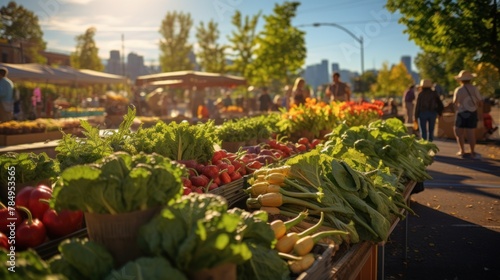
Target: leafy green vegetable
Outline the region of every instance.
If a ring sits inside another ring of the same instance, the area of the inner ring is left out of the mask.
[[[15,253],[15,260],[12,264],[7,251],[2,248],[0,251],[0,261],[2,264],[0,270],[0,279],[24,280],[29,279],[63,280],[67,278],[62,275],[52,273],[48,264],[32,249],[27,250]]]
[[[55,258],[51,267],[55,272],[63,274],[70,272],[72,275],[65,275],[69,278],[74,275],[82,275],[86,279],[103,279],[113,269],[114,263],[113,257],[111,255],[105,248],[98,244],[85,238],[85,239],[72,238],[74,239],[66,239],[59,244],[58,249],[61,254],[61,258]],[[70,268],[64,266],[66,263]]]
[[[48,263],[50,267],[51,271],[60,275],[63,275],[65,278],[73,280],[88,280],[89,278],[82,274],[65,259],[60,255],[56,255],[49,260]]]
[[[237,267],[237,280],[265,280],[270,279],[283,280],[290,279],[290,271],[287,262],[280,258],[276,250],[271,250],[267,247],[260,245],[253,245],[255,244],[249,246],[252,253],[252,258]]]
[[[205,268],[212,268],[225,263],[232,263],[239,264],[251,258],[251,253],[248,247],[242,240],[240,227],[242,223],[240,216],[234,213],[229,213],[226,202],[222,197],[210,194],[196,194],[192,193],[170,202],[168,207],[164,208],[161,213],[140,229],[139,238],[139,243],[146,253],[156,256],[162,256],[169,260],[174,266],[185,273],[199,271]]]
[[[262,117],[241,117],[243,118],[228,120],[223,123],[217,129],[217,134],[218,138],[225,142],[243,142],[248,141],[252,139],[263,138],[267,138],[270,136],[271,132],[270,128],[268,127],[267,122],[263,122],[264,118]]]
[[[290,274],[287,263],[280,258],[276,250],[273,250],[276,240],[274,232],[267,223],[268,217],[267,213],[263,211],[255,211],[251,213],[238,208],[233,208],[227,212],[238,215],[242,220],[239,227],[239,232],[243,239],[252,253],[252,258],[237,266],[238,279],[247,279],[251,280],[256,279],[290,279]]]
[[[102,137],[98,127],[93,127],[90,123],[85,120],[80,120],[80,124],[84,131],[82,132],[85,137],[80,138],[73,135],[64,133],[62,138],[55,149],[57,153],[56,158],[60,163],[61,171],[71,166],[92,163],[116,151],[121,151],[126,150],[126,145],[125,140],[133,136],[133,134],[130,130],[137,110],[129,108],[127,113],[124,118],[117,131],[107,131]]]
[[[118,270],[113,270],[104,280],[116,280],[143,279],[154,280],[167,279],[186,280],[188,279],[182,272],[175,268],[165,259],[161,257],[143,257],[134,261],[128,262],[122,267]]]
[[[156,153],[175,160],[196,160],[201,163],[206,163],[212,156],[215,149],[214,144],[221,144],[215,133],[216,129],[213,121],[192,125],[187,122],[182,122],[178,124],[174,122],[167,124],[159,120],[153,127],[143,129],[141,128],[133,135],[126,140],[127,151],[133,153],[137,152]]]
[[[389,167],[394,174],[402,174],[405,178],[418,182],[431,179],[430,175],[426,171],[426,167],[432,163],[434,155],[438,152],[437,146],[433,143],[422,140],[417,140],[414,135],[408,135],[406,128],[401,120],[395,118],[391,118],[386,120],[378,120],[371,123],[367,126],[361,126],[349,127],[345,126],[339,127],[333,130],[324,148],[324,152],[336,158],[342,158],[347,159],[346,153],[350,153],[348,149],[353,149],[365,155],[364,162],[373,169]]]
[[[0,155],[0,182],[3,186],[7,186],[9,176],[8,168],[12,166],[15,167],[16,176],[14,176],[17,183],[22,183],[37,182],[55,178],[59,172],[59,166],[58,162],[50,158],[47,154],[43,152],[39,154],[31,153],[23,153],[10,152]]]
[[[178,198],[182,193],[182,185],[181,178],[186,172],[184,167],[160,155],[139,153],[133,156],[125,152],[115,152],[92,164],[72,166],[63,171],[55,185],[51,205],[57,210],[64,209],[79,210],[91,213],[106,213],[113,214],[131,212],[166,205],[170,200]]]

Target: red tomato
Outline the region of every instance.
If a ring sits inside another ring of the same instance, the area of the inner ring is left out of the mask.
[[[313,139],[313,141],[311,143],[311,147],[314,148],[319,144],[323,143],[322,142],[322,140],[320,139]]]
[[[191,188],[185,187],[183,187],[183,195],[187,195],[192,192]]]
[[[230,175],[225,171],[223,172],[219,175],[219,176],[222,185],[230,183],[232,181]]]
[[[309,144],[309,139],[305,137],[302,137],[298,139],[298,143],[300,144],[304,144],[305,145]]]
[[[302,144],[297,144],[296,146],[298,150],[302,152],[307,150],[307,149],[306,145]]]

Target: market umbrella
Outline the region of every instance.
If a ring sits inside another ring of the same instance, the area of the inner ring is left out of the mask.
[[[37,64],[14,64],[0,63],[0,67],[5,67],[8,71],[8,78],[15,82],[18,81],[25,81],[44,82],[47,78],[51,74],[46,72],[43,68],[37,67]]]
[[[78,77],[79,81],[83,81],[90,84],[114,84],[127,83],[128,79],[126,77],[118,75],[106,73],[98,71],[87,69],[82,69],[78,70],[79,71],[79,75]]]
[[[182,81],[182,86],[192,87],[194,86],[202,88],[203,87],[229,87],[242,85],[246,85],[246,80],[242,77],[235,76],[231,75],[226,75],[217,73],[213,73],[196,71],[177,71],[173,72],[168,72],[156,74],[140,76],[136,78],[136,86],[145,86],[154,82],[172,80],[178,80]]]

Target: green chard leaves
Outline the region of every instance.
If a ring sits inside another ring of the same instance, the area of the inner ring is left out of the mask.
[[[182,186],[181,177],[187,172],[182,166],[158,154],[148,154],[140,153],[136,155],[131,155],[125,152],[116,152],[92,164],[72,166],[63,171],[59,179],[54,186],[53,198],[50,204],[57,210],[63,209],[78,210],[90,213],[113,214],[131,212],[166,205],[170,200],[178,198],[182,193]]]

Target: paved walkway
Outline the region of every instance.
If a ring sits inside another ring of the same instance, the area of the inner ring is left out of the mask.
[[[427,168],[433,179],[424,183],[425,191],[411,196],[411,205],[418,216],[408,216],[408,247],[406,260],[404,252],[405,222],[403,221],[398,224],[385,248],[385,279],[448,279],[453,280],[500,279],[500,141],[489,141],[478,144],[476,151],[482,155],[482,159],[458,158],[455,154],[458,149],[455,141],[446,139],[434,141],[441,151],[436,155],[434,163]]]

